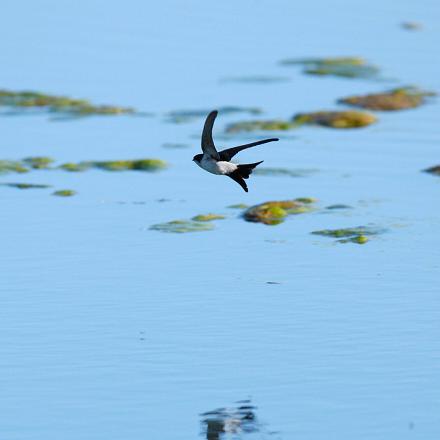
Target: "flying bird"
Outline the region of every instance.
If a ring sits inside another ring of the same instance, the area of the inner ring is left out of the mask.
[[[248,179],[254,168],[264,161],[248,164],[235,164],[230,161],[236,154],[245,149],[270,142],[278,141],[278,138],[272,138],[258,141],[226,149],[218,152],[213,141],[212,132],[213,127],[218,111],[213,111],[208,114],[205,122],[202,134],[201,143],[203,154],[198,154],[193,157],[193,161],[200,167],[206,171],[218,175],[224,175],[229,177],[239,184],[243,188],[245,192],[248,192],[248,188],[244,179]]]

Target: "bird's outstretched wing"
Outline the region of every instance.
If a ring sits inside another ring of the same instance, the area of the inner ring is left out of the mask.
[[[213,140],[212,133],[214,122],[217,116],[218,111],[214,110],[214,111],[210,112],[206,118],[202,134],[201,143],[202,150],[204,154],[211,156],[214,160],[220,160],[220,156],[215,147]]]
[[[269,138],[271,139],[267,139],[251,143],[238,146],[223,150],[219,152],[218,153],[220,157],[220,160],[225,161],[230,161],[236,154],[245,149],[270,142],[277,141],[280,139],[276,138]]]

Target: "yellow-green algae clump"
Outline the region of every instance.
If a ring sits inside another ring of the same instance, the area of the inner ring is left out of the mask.
[[[276,225],[282,223],[288,215],[305,213],[313,210],[313,203],[317,200],[312,198],[298,198],[293,200],[279,201],[271,201],[250,207],[243,214],[243,218],[247,221],[261,223],[268,225]]]
[[[0,185],[19,189],[45,189],[50,188],[50,185],[41,184],[23,183],[1,183]]]
[[[347,78],[373,78],[377,76],[380,70],[375,66],[370,64],[362,58],[358,57],[330,57],[328,58],[314,58],[288,59],[281,61],[281,64],[286,65],[298,65],[303,66],[303,73],[312,75],[325,76],[335,76]]]
[[[0,106],[24,110],[29,109],[45,110],[49,112],[66,114],[74,116],[103,115],[109,115],[132,114],[136,112],[133,108],[110,105],[96,105],[87,100],[81,99],[75,99],[65,96],[51,95],[33,91],[13,91],[2,89],[0,91]]]
[[[346,97],[339,100],[339,103],[347,104],[353,106],[372,110],[387,111],[392,111],[415,108],[426,102],[426,97],[435,96],[434,92],[420,90],[414,87],[403,87],[390,90],[385,92],[373,94]]]
[[[65,190],[58,190],[52,193],[52,195],[62,197],[70,197],[76,195],[76,191],[68,189],[63,189]]]
[[[197,232],[208,231],[214,229],[214,225],[210,222],[203,221],[183,220],[176,220],[172,221],[153,225],[148,229],[168,233],[178,233]]]
[[[226,218],[224,215],[214,214],[199,214],[201,215],[197,215],[192,218],[193,221],[202,222],[209,222],[209,221],[225,219]]]
[[[312,234],[335,238],[338,238],[337,243],[351,243],[364,244],[369,241],[369,237],[377,235],[382,233],[383,231],[377,228],[364,226],[360,226],[356,227],[345,228],[335,229],[329,229],[313,231]]]
[[[29,172],[29,169],[20,161],[0,160],[0,174],[5,173],[15,172],[16,173],[25,173]]]
[[[50,166],[54,161],[52,158],[43,156],[37,156],[33,157],[29,157],[22,160],[23,163],[31,168],[36,169],[46,169],[50,167]]]
[[[364,127],[375,123],[377,120],[376,116],[370,113],[358,111],[321,111],[317,112],[296,114],[293,118],[293,122],[300,125],[306,124],[309,125],[316,125],[339,129],[356,128]]]
[[[136,160],[126,160],[104,161],[94,161],[74,163],[65,163],[59,166],[59,168],[70,172],[78,172],[87,170],[91,168],[96,168],[108,171],[125,171],[129,170],[142,171],[155,171],[167,168],[167,164],[165,161],[158,159],[138,159]]]
[[[289,130],[296,127],[294,123],[284,120],[254,120],[252,121],[246,121],[233,123],[228,125],[226,129],[227,133],[245,132],[256,131],[284,131]]]

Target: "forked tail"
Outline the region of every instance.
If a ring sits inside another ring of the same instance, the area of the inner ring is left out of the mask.
[[[237,165],[238,167],[238,174],[244,179],[248,179],[254,168],[256,167],[264,161],[260,161],[255,163],[249,164],[243,164]]]

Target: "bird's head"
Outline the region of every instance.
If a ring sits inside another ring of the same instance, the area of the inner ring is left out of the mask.
[[[204,154],[198,154],[194,156],[192,160],[198,163],[200,163],[202,159],[203,155]]]

